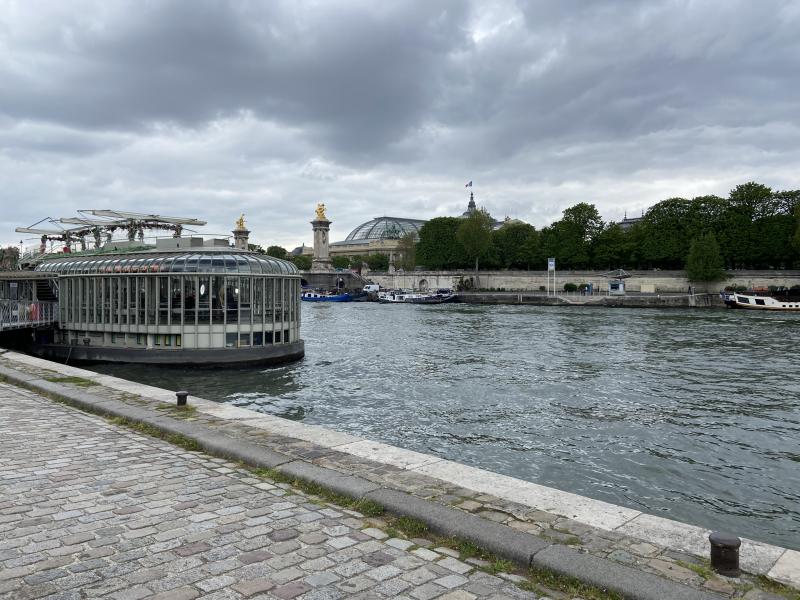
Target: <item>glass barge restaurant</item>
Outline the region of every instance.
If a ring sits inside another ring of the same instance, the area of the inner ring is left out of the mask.
[[[300,276],[293,264],[270,257],[230,248],[200,248],[136,252],[115,255],[67,256],[39,263],[35,270],[56,274],[58,283],[58,326],[51,343],[37,343],[37,353],[55,358],[122,362],[207,364],[251,362],[273,362],[303,357],[303,344],[299,336],[300,314]]]
[[[305,346],[300,337],[300,274],[292,263],[246,250],[248,233],[241,218],[234,233],[237,247],[231,247],[225,239],[204,240],[198,237],[159,238],[153,248],[136,241],[110,242],[94,252],[41,254],[35,258],[34,274],[42,276],[34,287],[33,304],[49,295],[56,305],[52,327],[34,329],[33,353],[60,360],[205,365],[244,363],[276,363],[302,358]]]

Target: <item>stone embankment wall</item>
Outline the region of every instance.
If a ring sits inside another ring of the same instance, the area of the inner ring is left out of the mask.
[[[416,271],[415,272],[371,273],[364,277],[387,288],[455,288],[460,279],[474,278],[474,271]],[[689,283],[684,271],[630,271],[631,277],[625,281],[628,292],[659,293],[686,293],[690,284],[704,292],[706,286]],[[478,276],[476,288],[487,290],[539,291],[547,286],[547,271],[481,271]],[[715,292],[727,285],[740,285],[748,287],[790,286],[800,284],[800,271],[787,271],[769,270],[765,271],[730,271],[727,281],[709,284],[708,291]],[[604,272],[592,271],[556,271],[556,290],[563,290],[564,283],[593,283],[595,290],[606,290],[608,281],[604,276]]]
[[[725,308],[724,303],[716,293],[689,295],[685,293],[677,295],[635,295],[622,297],[565,295],[549,296],[528,293],[490,292],[465,292],[458,295],[459,302],[471,304],[507,304],[579,306],[642,308]]]

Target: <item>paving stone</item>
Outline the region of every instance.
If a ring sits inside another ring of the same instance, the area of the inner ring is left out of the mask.
[[[390,538],[392,539],[385,540],[384,543],[389,546],[402,550],[406,550],[414,546],[414,543],[408,540],[397,538]]]
[[[266,561],[268,559],[273,557],[274,555],[266,551],[261,550],[257,551],[254,551],[241,554],[237,557],[239,561],[244,564],[249,564]]]
[[[240,582],[232,586],[232,589],[246,598],[268,591],[275,587],[275,583],[269,579],[263,578],[265,579],[257,579],[249,581]]]
[[[313,587],[321,587],[329,585],[335,582],[339,581],[339,577],[330,572],[318,572],[304,578],[303,581]]]
[[[466,583],[470,580],[462,576],[453,574],[455,575],[450,575],[434,580],[433,584],[434,583],[443,587],[450,589],[457,587]]]
[[[277,587],[270,591],[271,594],[284,600],[289,600],[303,594],[311,589],[309,585],[303,582],[293,581],[293,582]]]
[[[448,557],[437,562],[436,564],[449,570],[460,574],[464,574],[469,572],[473,570],[473,567],[451,557]]]

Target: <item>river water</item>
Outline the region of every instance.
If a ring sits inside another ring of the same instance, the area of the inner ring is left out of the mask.
[[[797,341],[800,336],[800,315],[713,310],[448,305],[426,306],[354,303],[303,305],[302,335],[306,342],[306,358],[298,363],[270,369],[202,370],[101,365],[96,370],[170,389],[187,388],[192,394],[381,441],[662,516],[800,550],[800,377]]]

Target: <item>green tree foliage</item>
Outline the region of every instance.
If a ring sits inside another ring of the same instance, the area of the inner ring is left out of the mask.
[[[612,270],[616,268],[620,265],[625,265],[630,263],[631,250],[629,239],[622,227],[615,223],[611,223],[597,235],[594,251],[594,256],[593,265],[597,268],[608,270]]]
[[[511,222],[503,224],[498,230],[493,232],[491,242],[494,259],[499,267],[505,269],[529,269],[536,264],[538,256],[538,233],[533,226],[525,223]]]
[[[491,243],[492,233],[492,220],[486,211],[481,209],[473,212],[465,219],[463,219],[456,232],[456,237],[463,247],[467,257],[470,261],[474,261],[475,269],[477,272],[479,265],[479,259],[483,257],[489,249]]]
[[[762,184],[750,182],[735,187],[727,198],[710,195],[689,199],[676,197],[658,202],[647,211],[640,222],[625,230],[613,222],[605,226],[594,204],[580,203],[565,210],[561,219],[538,231],[526,224],[508,223],[490,234],[490,244],[480,255],[480,265],[486,268],[519,269],[544,269],[547,256],[555,256],[560,269],[682,269],[686,264],[692,242],[713,232],[726,268],[800,268],[800,190],[773,191]],[[417,248],[417,262],[433,269],[456,269],[474,266],[475,252],[468,252],[458,232],[466,220],[446,217],[431,220],[423,226]]]
[[[299,270],[303,271],[307,271],[311,269],[312,261],[312,257],[305,255],[297,255],[293,257],[292,256],[291,260]]]
[[[587,203],[580,203],[563,211],[562,219],[542,230],[542,248],[545,254],[556,257],[557,263],[564,268],[573,269],[588,268],[592,266],[592,250],[604,226],[601,218],[595,206]]]
[[[0,270],[16,270],[19,259],[19,249],[13,246],[9,246],[4,249],[0,249]]]
[[[350,267],[350,258],[346,256],[333,256],[331,258],[332,266],[336,269],[346,269]]]
[[[406,271],[410,271],[414,269],[416,265],[416,248],[417,244],[415,236],[411,233],[406,233],[400,240],[399,248],[401,256],[396,266]]]
[[[455,217],[439,217],[427,221],[421,228],[419,232],[419,241],[417,245],[417,263],[435,270],[461,268],[468,266],[468,260],[464,249],[457,237],[456,233],[463,220]]]
[[[276,245],[272,245],[267,248],[265,253],[270,256],[281,259],[287,259],[288,251],[284,248]]]
[[[706,233],[692,241],[686,263],[686,272],[689,280],[695,282],[712,282],[724,280],[727,276],[724,270],[724,262],[714,233]]]
[[[373,253],[375,254],[370,254],[364,257],[364,261],[371,271],[377,271],[381,272],[388,271],[389,265],[389,259],[388,255],[380,253]]]
[[[262,246],[260,245],[254,244],[250,244],[249,242],[248,246],[248,250],[259,254],[266,254],[266,252]]]

